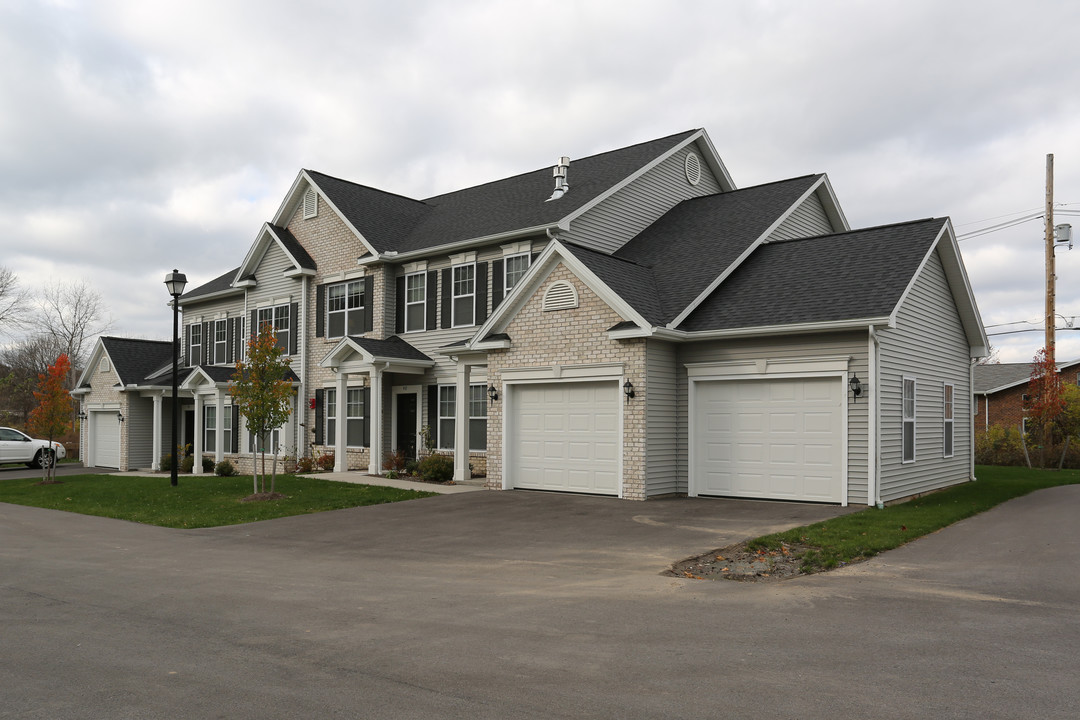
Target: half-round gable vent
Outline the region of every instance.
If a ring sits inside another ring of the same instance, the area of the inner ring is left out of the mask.
[[[543,300],[543,311],[553,311],[576,308],[579,304],[577,292],[573,285],[565,281],[556,281],[549,286],[544,295]]]
[[[303,215],[304,219],[313,218],[317,216],[318,206],[318,196],[315,190],[310,188],[304,193],[303,206]]]
[[[684,167],[687,180],[692,185],[696,186],[701,181],[701,166],[699,157],[695,153],[691,152],[686,155]]]

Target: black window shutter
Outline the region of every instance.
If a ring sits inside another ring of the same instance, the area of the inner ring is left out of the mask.
[[[530,267],[534,264],[541,253],[537,252],[538,253],[532,253],[530,260]]]
[[[492,288],[491,292],[492,298],[492,311],[494,311],[502,301],[504,296],[504,259],[497,259],[492,262]]]
[[[252,309],[250,316],[249,336],[253,338],[257,337],[259,329],[257,326],[257,311]]]
[[[488,274],[488,262],[479,262],[476,266],[475,297],[475,324],[480,326],[487,318],[487,306],[488,288],[487,284]]]
[[[371,387],[364,387],[362,392],[363,412],[363,421],[362,426],[363,438],[362,442],[365,447],[370,447],[370,432],[371,426],[370,409]]]
[[[452,269],[448,268],[442,271],[441,308],[441,327],[444,329],[452,327],[452,311],[451,307],[452,299]]]
[[[231,364],[235,362],[235,328],[236,318],[228,318],[226,321],[226,355],[225,362]]]
[[[323,411],[324,405],[324,389],[315,389],[315,444],[322,445],[324,441],[324,415]]]
[[[396,301],[395,306],[396,326],[395,333],[404,333],[405,311],[405,298],[406,278],[402,276],[397,278],[396,283]]]
[[[428,424],[431,440],[436,448],[438,447],[439,409],[439,390],[437,384],[433,384],[428,387]]]
[[[364,315],[363,332],[373,332],[373,291],[374,279],[371,275],[364,278]]]
[[[192,364],[191,341],[191,325],[188,325],[184,330],[184,347],[183,347],[186,364],[189,368]]]
[[[232,419],[232,435],[230,452],[237,453],[239,450],[240,425],[239,406],[233,405],[231,409]]]
[[[203,325],[203,336],[202,359],[201,364],[213,364],[212,353],[213,345],[210,341],[210,333],[213,326],[213,322],[205,322]]]
[[[296,355],[298,351],[298,342],[300,330],[299,304],[295,302],[290,305],[290,324],[289,355]]]
[[[324,337],[325,331],[325,314],[326,286],[321,284],[316,286],[316,326],[315,337]]]
[[[429,330],[433,330],[437,328],[437,285],[438,271],[428,271],[426,278],[426,306],[425,329]]]

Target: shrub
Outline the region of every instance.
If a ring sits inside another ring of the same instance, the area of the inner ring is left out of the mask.
[[[328,453],[317,456],[316,462],[319,468],[326,471],[331,471],[334,469],[335,461],[335,457],[333,453]]]
[[[1022,440],[1019,429],[997,425],[993,425],[984,433],[976,432],[975,460],[977,464],[1020,466],[1025,464]]]
[[[231,462],[227,460],[223,460],[213,468],[215,475],[223,477],[228,477],[236,475],[236,471]]]
[[[296,470],[299,473],[309,473],[313,471],[315,467],[315,464],[313,458],[305,456],[297,459]]]
[[[418,461],[414,459],[408,459],[405,464],[405,473],[408,475],[416,475],[418,470]]]
[[[419,463],[417,472],[421,479],[428,482],[448,482],[453,479],[454,471],[453,455],[432,454],[424,457]]]
[[[395,477],[399,474],[405,471],[406,465],[409,459],[401,451],[396,451],[389,454],[383,462],[383,469],[387,471],[391,471],[395,473]]]
[[[180,466],[180,471],[186,473],[192,473],[194,466],[194,457],[189,455],[182,459]]]
[[[213,472],[215,469],[215,462],[213,458],[209,456],[202,456],[202,471],[205,473]]]
[[[161,459],[161,470],[167,472],[171,472],[172,466],[172,455],[164,455]]]

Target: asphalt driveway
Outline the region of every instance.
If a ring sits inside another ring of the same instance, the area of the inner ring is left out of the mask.
[[[888,717],[1073,717],[1080,700],[1077,619],[1080,488],[1065,486],[1022,498],[864,564],[829,574],[769,584],[693,581],[659,575],[671,561],[770,530],[811,521],[841,509],[806,505],[687,499],[642,503],[517,492],[464,494],[209,530],[181,531],[0,504],[0,717],[40,718],[553,717]]]

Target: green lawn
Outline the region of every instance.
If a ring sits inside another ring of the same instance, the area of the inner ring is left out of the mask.
[[[1053,471],[1011,467],[976,466],[977,481],[960,485],[910,501],[880,509],[872,508],[830,520],[755,539],[749,543],[750,549],[781,550],[781,543],[807,548],[801,558],[803,572],[829,569],[892,549],[963,519],[985,511],[1001,503],[1036,490],[1055,486],[1080,483],[1080,470]]]
[[[428,497],[436,493],[278,475],[276,488],[287,497],[277,500],[245,503],[239,501],[252,492],[252,477],[180,476],[178,487],[171,487],[168,475],[140,477],[97,475],[62,476],[62,484],[38,485],[36,479],[0,480],[0,502],[10,503],[108,517],[173,528],[198,528],[237,524],[295,515]]]

